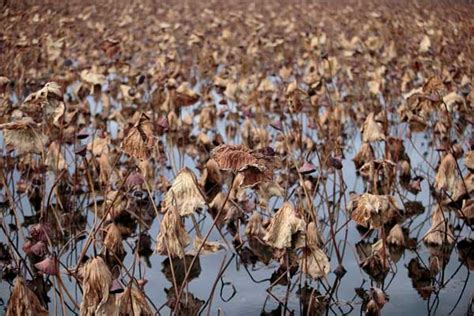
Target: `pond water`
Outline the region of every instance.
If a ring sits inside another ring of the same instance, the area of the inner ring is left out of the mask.
[[[291,280],[291,286],[275,285],[270,288],[272,275],[280,266],[274,259],[267,265],[261,262],[246,264],[242,261],[241,252],[226,248],[214,254],[201,255],[199,261],[200,268],[186,288],[185,301],[194,304],[201,314],[220,315],[255,315],[262,314],[275,315],[293,313],[304,314],[304,298],[300,294],[300,288],[307,286],[327,295],[338,282],[332,295],[327,314],[360,314],[362,301],[356,294],[355,288],[381,287],[388,296],[388,301],[383,308],[383,315],[417,314],[460,315],[469,311],[472,298],[473,281],[468,268],[460,262],[458,250],[455,246],[449,256],[449,261],[435,277],[431,284],[431,293],[423,298],[409,276],[408,266],[411,260],[418,260],[422,267],[430,267],[430,250],[420,241],[430,226],[429,215],[434,202],[430,192],[428,181],[422,181],[421,192],[416,195],[406,192],[406,201],[420,201],[426,210],[409,222],[410,237],[416,237],[418,242],[416,250],[405,250],[397,262],[392,262],[389,272],[383,283],[373,281],[360,267],[356,247],[362,236],[352,221],[347,223],[349,218],[343,205],[338,209],[336,242],[340,245],[345,245],[342,260],[346,273],[339,281],[334,274],[338,261],[332,242],[327,243],[326,249],[330,258],[331,272],[323,281],[316,281],[297,273]],[[171,279],[164,272],[168,258],[154,253],[148,258],[150,266],[146,266],[144,258],[140,261],[135,275],[147,280],[144,290],[151,302],[163,315],[172,312],[165,304],[174,290]],[[347,142],[348,146],[342,160],[342,174],[346,187],[346,191],[335,193],[346,198],[340,201],[349,201],[349,192],[363,193],[365,189],[364,182],[356,172],[352,158],[361,144],[361,135],[355,127]],[[405,141],[406,151],[410,158],[413,170],[425,170],[427,176],[434,177],[434,172],[426,167],[426,158],[435,166],[439,157],[429,148],[425,133],[415,133],[411,142]],[[173,180],[177,170],[187,166],[199,177],[195,161],[186,154],[182,160],[179,148],[172,147],[168,152],[168,160],[178,162],[173,168],[164,169],[166,178]],[[206,233],[211,227],[212,217],[203,211],[197,218],[201,232]],[[74,279],[64,276],[63,281],[79,302],[81,296]],[[224,136],[224,142],[230,144],[240,141],[237,139],[227,139],[225,130],[226,119],[219,119],[216,131]],[[5,304],[8,300],[10,287],[3,281],[0,285],[1,298]],[[159,231],[159,221],[155,219],[148,232],[154,241]],[[470,237],[471,228],[461,225],[456,232],[457,236]],[[325,240],[331,241],[329,225],[323,221],[321,227]],[[117,134],[117,122],[111,121],[108,125],[108,131],[114,139]],[[317,212],[319,219],[326,218],[327,206],[323,202]],[[123,262],[127,268],[133,264],[130,247],[126,247],[128,254]],[[209,241],[223,242],[215,227],[210,236]],[[269,204],[276,209],[283,203],[283,199],[273,197]],[[88,98],[91,110],[101,112],[101,105]],[[198,104],[183,111],[182,116],[193,113],[200,108]],[[28,199],[24,197],[17,201],[26,209],[30,209]],[[188,218],[185,223],[192,237],[195,233],[191,222]],[[21,176],[16,170],[13,175],[12,189]],[[333,185],[331,175],[328,173],[327,190],[331,192]],[[89,211],[87,230],[92,226],[94,218]],[[49,173],[47,191],[51,188],[54,175]],[[222,228],[227,240],[232,244],[232,236]],[[227,111],[236,111],[235,104],[226,105]],[[383,144],[379,143],[376,148],[377,153],[383,152]],[[307,134],[316,139],[317,135],[308,128]],[[161,201],[162,195],[157,193],[154,197],[157,203]],[[245,237],[245,226],[241,225],[240,235]],[[272,137],[279,133],[268,126]],[[79,241],[76,248],[81,249],[85,241]],[[21,239],[15,239],[19,248],[23,245]],[[70,153],[66,157],[70,163],[74,159]],[[219,96],[214,93],[215,102],[219,105]],[[3,141],[0,133],[0,146],[4,148]],[[423,152],[432,153],[421,158]],[[287,303],[285,307],[276,300]],[[135,244],[130,238],[128,245]],[[70,264],[76,263],[72,256]],[[303,115],[301,119],[306,122],[307,118]],[[94,255],[91,248],[88,255]],[[68,171],[74,172],[73,165]],[[50,304],[51,311],[53,307],[53,300]],[[2,243],[6,241],[2,234]],[[91,139],[84,139],[83,144]],[[315,158],[312,162],[317,165]]]

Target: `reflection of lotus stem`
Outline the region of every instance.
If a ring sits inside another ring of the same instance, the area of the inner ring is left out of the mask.
[[[386,254],[386,238],[385,231],[383,223],[380,229],[382,241],[382,268],[384,272],[386,266],[389,266],[387,265],[386,264],[386,259],[387,261]]]
[[[190,264],[192,268],[196,260],[199,256],[199,254],[207,241],[213,229],[216,225],[218,220],[225,208],[225,206],[230,196],[233,186],[236,174],[233,171],[232,176],[231,184],[225,199],[219,211],[214,219],[212,224],[209,230],[206,235],[202,241],[193,258]],[[180,287],[176,300],[176,304],[173,313],[176,313],[178,308],[181,296],[191,272],[191,268],[186,271],[186,273],[183,282]]]

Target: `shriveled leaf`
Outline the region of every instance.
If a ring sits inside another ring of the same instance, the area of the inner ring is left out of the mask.
[[[188,167],[182,169],[173,181],[173,183],[166,194],[163,203],[163,209],[167,210],[170,206],[174,206],[178,209],[181,216],[187,216],[193,214],[197,209],[205,207],[206,202],[197,184],[197,180],[194,174]]]
[[[163,255],[167,255],[174,257],[183,258],[185,255],[185,247],[189,244],[190,240],[188,233],[185,229],[180,216],[176,208],[171,206],[165,214],[161,223],[160,227],[160,231],[157,237],[156,251]]]
[[[300,260],[300,264],[302,272],[309,275],[314,279],[326,277],[330,270],[329,260],[325,252],[315,246],[314,248],[309,248],[304,250],[302,257]]]
[[[31,118],[27,117],[20,120],[14,121],[9,123],[1,124],[0,128],[3,132],[6,144],[14,147],[18,155],[26,153],[41,153],[45,148],[47,140],[47,136],[43,135],[36,124]]]
[[[129,132],[127,136],[124,140],[122,145],[124,150],[129,156],[134,157],[138,159],[149,159],[151,155],[151,150],[155,144],[152,124],[149,117],[146,114],[142,113],[139,120]]]
[[[351,211],[351,218],[360,225],[370,228],[380,228],[385,223],[398,213],[399,208],[394,197],[389,195],[374,195],[369,193],[365,193],[361,195],[355,195],[351,197],[352,208]]]
[[[275,248],[280,249],[287,248],[291,247],[292,237],[295,234],[299,232],[304,232],[304,220],[298,217],[298,215],[293,205],[289,202],[285,202],[275,215],[272,218],[266,234],[264,237],[264,241],[269,245]]]
[[[385,134],[384,133],[382,124],[376,121],[375,119],[375,115],[372,111],[367,117],[365,121],[361,133],[362,131],[362,138],[364,142],[373,142],[386,139],[385,138]]]
[[[101,257],[96,257],[88,260],[83,269],[83,279],[82,283],[83,295],[80,307],[80,312],[81,316],[89,316],[98,315],[106,306],[109,299],[109,290],[112,283],[112,274],[104,261]]]
[[[38,315],[43,316],[49,315],[47,311],[41,304],[37,296],[32,290],[28,288],[25,281],[23,277],[17,276],[15,279],[13,288],[7,305],[6,316],[34,316]]]

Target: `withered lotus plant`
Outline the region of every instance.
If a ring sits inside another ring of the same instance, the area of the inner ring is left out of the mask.
[[[131,315],[144,316],[153,315],[153,314],[144,294],[142,290],[137,288],[134,286],[128,286],[125,291],[118,295],[116,304],[118,305],[119,311],[119,315]]]
[[[160,231],[157,237],[156,251],[163,255],[167,255],[174,257],[183,258],[185,254],[184,248],[190,243],[190,239],[188,234],[184,227],[179,214],[177,210],[174,206],[169,206],[167,211],[164,216],[160,226]]]
[[[459,217],[464,219],[469,225],[473,226],[474,222],[474,199],[469,199],[471,200],[464,200],[462,209],[458,213],[458,215]]]
[[[464,165],[472,172],[474,172],[474,150],[473,150],[466,152],[466,154],[464,156]]]
[[[193,214],[198,208],[202,208],[207,204],[197,184],[197,180],[193,172],[188,168],[186,167],[181,170],[173,181],[172,185],[167,192],[164,198],[163,205],[163,209],[166,210],[172,206],[175,206],[179,211],[180,216],[188,216]]]
[[[277,181],[272,181],[274,182],[260,184],[258,190],[259,201],[258,201],[261,208],[263,209],[267,209],[270,199],[275,196],[280,197],[284,197],[284,189],[279,185]]]
[[[61,147],[58,141],[53,141],[49,146],[46,156],[45,163],[48,167],[51,170],[58,171],[63,170],[67,168],[67,163],[61,150]]]
[[[111,272],[102,258],[98,256],[88,260],[85,264],[82,270],[83,278],[82,284],[83,296],[80,308],[80,316],[86,316],[101,315],[106,311],[109,298],[109,291],[113,280]]]
[[[134,157],[138,159],[148,159],[151,155],[151,151],[155,143],[154,139],[153,126],[151,121],[149,117],[144,113],[142,113],[138,121],[131,129],[128,134],[123,141],[122,145],[124,150],[129,156]]]
[[[180,84],[180,85],[176,90],[175,100],[174,101],[174,105],[178,107],[189,106],[195,103],[200,99],[200,95],[194,91],[192,89],[189,83],[185,82],[184,82]]]
[[[389,255],[386,248],[384,252],[383,241],[384,240],[380,239],[373,244],[369,243],[365,241],[361,241],[356,244],[356,251],[360,261],[360,267],[370,276],[375,280],[380,282],[384,279],[387,274],[389,270],[389,263],[386,259]]]
[[[36,315],[44,316],[49,315],[47,311],[41,304],[37,296],[32,290],[28,288],[24,279],[22,276],[17,276],[15,279],[14,284],[9,301],[8,302],[6,313],[6,316],[38,316]]]
[[[292,244],[292,236],[299,232],[304,232],[305,228],[304,220],[299,217],[296,210],[293,205],[289,202],[285,202],[275,215],[271,219],[266,235],[264,237],[264,241],[269,245],[277,249],[291,248]]]
[[[435,178],[435,182],[434,187],[439,191],[444,190],[448,191],[452,193],[454,190],[457,177],[456,163],[456,159],[451,153],[447,153],[442,159],[438,168],[438,170]]]
[[[395,224],[391,229],[387,237],[387,243],[394,246],[401,247],[405,247],[406,245],[406,238],[401,226],[399,224]]]
[[[383,140],[385,140],[385,134],[383,130],[383,126],[380,122],[376,122],[375,115],[372,111],[367,117],[363,125],[361,132],[362,132],[362,136],[363,142],[373,142]]]
[[[42,153],[47,142],[47,137],[40,132],[39,127],[30,117],[25,117],[25,118],[0,125],[0,130],[3,130],[4,139],[6,144],[12,146],[16,151],[18,156],[25,153]]]
[[[55,82],[47,82],[43,88],[29,95],[25,100],[22,106],[25,112],[31,115],[37,122],[42,121],[43,114],[47,121],[52,123],[57,126],[59,126],[59,120],[65,112],[65,106],[63,100],[63,95],[60,86]]]
[[[181,107],[189,106],[195,103],[200,99],[200,95],[193,91],[188,82],[184,82],[177,88],[177,81],[173,78],[167,79],[166,88],[167,86],[166,98],[162,104],[161,109],[168,112],[172,111],[177,113]]]
[[[458,201],[469,197],[474,191],[474,173],[469,173],[468,175],[462,178],[458,178],[455,183],[453,194],[451,199],[454,201]]]
[[[390,136],[386,138],[385,155],[384,159],[390,160],[396,163],[402,160],[404,160],[409,161],[409,157],[406,153],[405,147],[402,139]]]
[[[199,182],[205,193],[209,201],[213,199],[220,190],[222,185],[222,176],[216,161],[212,159],[209,159],[206,164],[205,168],[203,171]]]
[[[214,105],[210,105],[210,106],[203,107],[200,113],[199,123],[199,127],[203,129],[207,129],[209,130],[213,129],[216,125],[215,123],[217,115],[216,107]]]
[[[59,274],[59,265],[58,260],[54,257],[49,256],[34,265],[42,274],[51,275],[55,275],[55,276]]]
[[[106,250],[106,254],[107,262],[115,262],[118,258],[118,260],[122,260],[125,254],[123,243],[122,234],[120,229],[115,223],[111,223],[106,229],[106,233],[104,241],[104,245]]]
[[[273,172],[276,167],[277,163],[274,151],[269,147],[257,150],[251,150],[247,147],[243,145],[228,145],[224,144],[213,149],[211,156],[217,163],[221,170],[244,174],[244,178],[242,184],[244,186],[253,186],[263,182],[271,182],[273,178]]]
[[[371,161],[375,160],[375,154],[373,149],[370,143],[363,143],[359,150],[356,154],[353,159],[352,159],[355,165],[356,169],[360,169],[363,165]]]
[[[381,315],[381,310],[388,300],[386,296],[381,289],[377,288],[370,288],[368,297],[369,301],[367,302],[365,311],[367,316],[372,316]]]
[[[427,245],[432,246],[438,247],[445,246],[451,246],[455,242],[455,238],[449,223],[442,209],[439,205],[436,205],[432,214],[431,220],[432,224],[430,228],[426,234],[423,238],[423,240]]]
[[[348,210],[351,211],[351,217],[355,222],[364,227],[377,229],[382,227],[382,225],[399,215],[399,209],[396,200],[393,196],[387,195],[374,195],[369,193],[365,193],[361,195],[351,195],[351,205]]]
[[[307,225],[306,230],[306,240],[305,245],[302,249],[302,257],[299,259],[301,268],[303,273],[310,275],[313,279],[324,277],[328,274],[330,270],[330,266],[328,257],[320,247],[322,246],[322,239],[316,226],[313,221]]]
[[[263,222],[262,217],[259,212],[255,211],[254,211],[251,216],[247,224],[245,232],[247,236],[251,237],[255,237],[260,239],[263,238],[266,232],[263,226]]]
[[[362,177],[371,183],[371,192],[378,192],[381,188],[386,194],[391,191],[395,183],[396,177],[396,164],[390,160],[383,159],[379,160],[373,160],[363,165],[359,170]]]
[[[103,205],[99,209],[99,214],[96,214],[96,216],[102,217],[108,212],[107,218],[112,220],[120,216],[124,211],[126,207],[126,200],[123,196],[123,194],[118,191],[109,191],[106,196]]]

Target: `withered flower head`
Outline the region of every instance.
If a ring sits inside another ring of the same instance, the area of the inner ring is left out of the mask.
[[[397,203],[394,197],[389,195],[374,195],[369,193],[365,193],[361,195],[354,195],[351,197],[352,207],[352,211],[351,218],[360,225],[370,228],[380,228],[385,223],[389,221],[399,210]]]
[[[38,241],[30,247],[28,253],[34,254],[36,256],[41,257],[47,254],[48,252],[48,248],[46,243],[42,241]]]
[[[154,139],[153,126],[151,121],[149,117],[144,113],[142,113],[138,121],[130,131],[123,141],[122,145],[124,150],[129,156],[134,157],[138,159],[146,159],[150,158],[151,152],[154,145]]]
[[[37,315],[44,316],[48,315],[47,311],[41,304],[37,296],[32,290],[28,288],[25,281],[23,277],[17,276],[15,279],[14,284],[9,301],[7,307],[6,316],[35,316]]]
[[[58,275],[59,273],[59,265],[57,259],[54,257],[49,257],[48,255],[48,257],[34,265],[41,273],[48,275]]]
[[[298,217],[297,213],[293,205],[289,202],[285,202],[275,215],[272,218],[266,233],[264,237],[264,241],[269,245],[275,248],[280,249],[287,248],[291,247],[292,236],[298,232],[304,232],[304,220]]]
[[[47,142],[47,137],[41,133],[36,123],[29,117],[25,117],[25,118],[15,121],[3,124],[0,124],[0,128],[3,132],[6,144],[14,147],[18,155],[26,153],[42,153]]]
[[[188,168],[186,167],[181,170],[174,180],[172,185],[166,193],[163,203],[163,209],[167,209],[171,206],[176,206],[181,216],[187,216],[193,214],[197,209],[205,206],[206,202],[197,184],[197,180],[193,172]]]
[[[83,268],[83,279],[82,284],[83,292],[83,296],[80,308],[80,312],[81,316],[101,315],[106,310],[109,297],[109,291],[113,281],[111,273],[103,259],[97,256],[88,260]]]
[[[167,211],[164,216],[160,226],[160,231],[157,237],[156,251],[163,255],[167,255],[174,257],[183,258],[185,254],[184,248],[189,244],[190,240],[187,232],[184,227],[180,216],[178,212],[174,206],[169,206]]]
[[[298,172],[302,174],[309,174],[314,172],[318,169],[312,163],[305,161],[302,166],[298,169]]]

